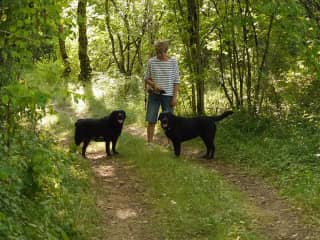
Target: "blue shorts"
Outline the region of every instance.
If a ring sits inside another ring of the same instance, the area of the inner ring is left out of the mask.
[[[162,111],[166,111],[173,112],[173,107],[172,109],[171,102],[172,96],[168,96],[152,94],[149,94],[148,99],[146,117],[146,121],[150,123],[156,123],[158,119],[158,115],[160,106],[161,104]]]

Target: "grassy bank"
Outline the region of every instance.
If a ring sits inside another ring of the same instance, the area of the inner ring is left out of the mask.
[[[0,239],[33,239],[35,240],[50,239],[54,240],[67,239],[87,240],[96,234],[97,213],[95,210],[95,199],[90,186],[90,173],[87,163],[73,154],[70,154],[59,148],[48,135],[41,133],[36,134],[32,131],[25,129],[20,129],[19,132],[20,137],[12,140],[9,152],[6,148],[0,147]]]
[[[267,119],[251,119],[241,113],[237,113],[229,119],[221,123],[218,130],[217,141],[219,158],[230,163],[244,167],[249,168],[252,172],[263,176],[270,180],[281,192],[284,195],[293,201],[299,206],[309,211],[314,217],[316,221],[320,221],[320,181],[319,148],[320,130],[319,126],[298,120],[292,122]]]
[[[61,71],[61,64],[44,61],[43,63],[38,63],[35,68],[23,73],[21,85],[12,85],[7,87],[13,92],[10,108],[5,113],[10,113],[7,117],[11,119],[10,124],[0,122],[0,239],[41,240],[45,239],[60,240],[81,240],[94,239],[99,233],[97,229],[99,218],[96,211],[95,194],[92,190],[91,185],[92,178],[88,163],[75,154],[68,152],[67,143],[72,139],[66,138],[63,144],[59,135],[71,136],[71,122],[70,118],[59,119],[54,115],[43,118],[45,112],[49,113],[54,101],[49,100],[51,94],[62,103],[68,96],[65,79],[60,78],[57,73]],[[46,130],[40,122],[48,124],[50,132]],[[58,127],[57,121],[62,122]]]

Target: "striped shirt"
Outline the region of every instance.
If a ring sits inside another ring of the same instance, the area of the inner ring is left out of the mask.
[[[171,96],[173,96],[174,84],[178,84],[180,81],[178,66],[178,61],[174,58],[169,58],[168,60],[164,61],[159,60],[157,57],[154,57],[149,59],[147,68],[145,74],[145,79],[149,79],[150,78],[158,84],[166,93],[162,95]]]

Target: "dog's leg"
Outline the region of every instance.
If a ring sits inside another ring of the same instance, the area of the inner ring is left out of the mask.
[[[86,155],[86,149],[90,142],[90,140],[87,140],[87,139],[83,141],[82,151],[82,155],[85,159],[86,158],[85,153]]]
[[[204,156],[203,157],[207,159],[213,159],[214,157],[215,147],[213,142],[207,145],[207,154]]]
[[[207,150],[206,154],[202,156],[202,158],[211,159],[213,159],[214,153],[214,145],[209,145],[211,146],[207,146]]]
[[[106,154],[107,156],[111,156],[110,147],[110,141],[106,141],[105,144]]]
[[[173,141],[175,155],[178,156],[180,156],[181,148],[181,142],[177,141]]]
[[[211,136],[207,137],[208,136],[203,136],[205,137],[201,137],[204,142],[206,146],[206,154],[202,156],[202,158],[211,159],[213,158],[214,147],[213,142],[211,139]]]
[[[210,150],[207,146],[206,153],[207,154],[202,155],[201,159],[202,158],[208,159],[209,158]]]
[[[118,154],[117,150],[116,152],[116,147],[117,139],[119,138],[116,138],[112,140],[112,150],[113,154]]]
[[[211,155],[210,153],[210,158],[208,159],[214,159],[215,147],[214,142],[212,145]]]

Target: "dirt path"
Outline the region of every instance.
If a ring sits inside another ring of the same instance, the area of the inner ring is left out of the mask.
[[[315,240],[320,238],[320,232],[313,226],[307,224],[307,220],[303,214],[302,209],[292,207],[285,198],[281,197],[278,191],[269,185],[262,179],[256,176],[250,176],[245,172],[232,166],[228,166],[224,162],[218,161],[214,161],[216,162],[204,163],[204,166],[214,169],[216,173],[221,175],[229,182],[235,185],[240,190],[246,194],[249,198],[248,209],[250,215],[254,216],[256,228],[271,240]]]
[[[309,224],[301,209],[294,208],[287,200],[280,196],[279,192],[274,188],[269,185],[261,178],[254,176],[249,176],[248,173],[240,169],[238,169],[219,160],[209,161],[198,161],[198,151],[183,146],[183,155],[196,160],[194,161],[222,176],[226,180],[248,196],[249,202],[246,210],[255,220],[255,228],[264,235],[265,235],[267,240],[320,240],[320,231],[316,227]],[[145,130],[137,126],[129,126],[125,130],[135,136],[146,138]],[[165,145],[167,141],[165,137],[161,134],[156,134],[155,141],[161,145]]]
[[[150,216],[147,215],[147,207],[143,200],[143,192],[142,185],[135,176],[133,171],[127,166],[123,166],[115,156],[110,160],[106,161],[104,151],[101,152],[89,153],[87,155],[96,178],[95,184],[98,191],[98,206],[100,209],[102,214],[103,228],[103,235],[102,240],[144,240],[155,239],[153,236],[152,230],[148,228],[148,224]]]
[[[103,219],[103,235],[102,240],[152,240],[159,239],[150,227],[150,222],[153,218],[149,214],[148,207],[144,200],[144,192],[143,185],[135,175],[134,170],[129,166],[125,166],[115,157],[106,161],[103,149],[99,151],[91,151],[87,155],[96,178],[95,184],[98,191],[98,206],[101,210]],[[269,240],[320,240],[320,231],[316,227],[309,224],[301,209],[294,208],[285,198],[281,197],[278,191],[274,188],[266,183],[263,179],[256,176],[249,176],[247,172],[227,164],[219,159],[212,161],[201,161],[198,159],[199,151],[183,146],[183,155],[189,158],[196,163],[211,170],[222,177],[228,182],[247,196],[249,200],[246,209],[248,213],[254,220],[254,228],[264,235]],[[135,136],[145,138],[145,129],[137,126],[129,126],[123,130]],[[155,141],[161,145],[166,145],[167,141],[163,134],[156,134]]]

